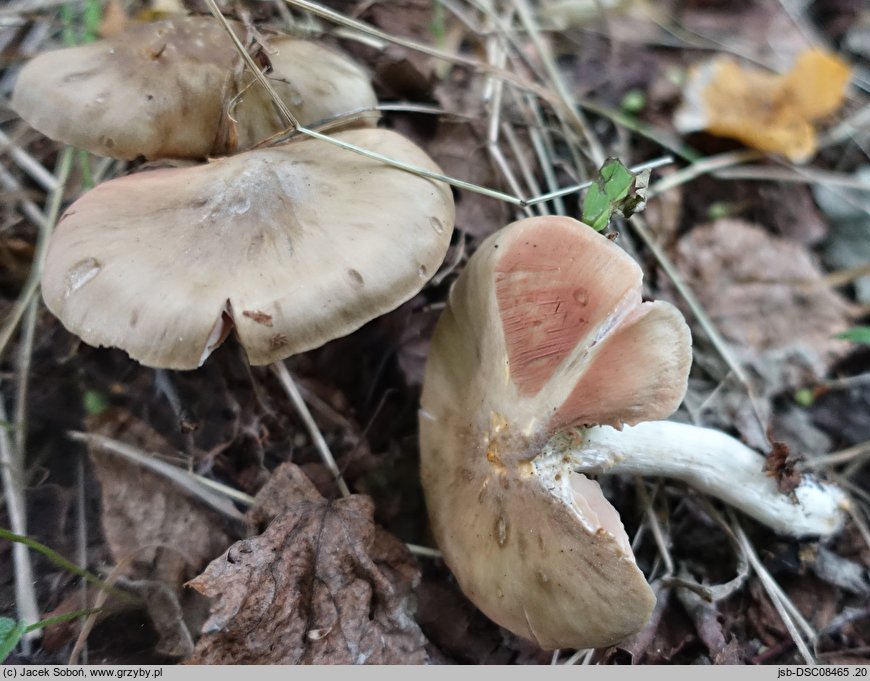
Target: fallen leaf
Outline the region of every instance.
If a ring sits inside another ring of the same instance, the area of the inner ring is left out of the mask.
[[[849,344],[833,337],[849,327],[849,307],[841,296],[824,285],[821,272],[808,251],[800,245],[770,235],[762,229],[740,220],[722,219],[710,225],[695,228],[680,240],[676,249],[675,259],[679,269],[692,287],[705,310],[721,333],[731,344],[739,359],[752,367],[763,380],[762,390],[767,395],[813,383],[823,377],[831,362],[849,351]],[[680,297],[673,295],[673,299],[680,305]]]
[[[277,513],[262,535],[236,543],[188,585],[216,600],[189,663],[198,664],[420,664],[426,662],[425,639],[411,613],[411,592],[420,577],[409,554],[402,544],[373,524],[373,504],[367,497],[356,495],[334,501],[325,501],[296,465],[282,464],[258,496],[250,516],[260,524]]]
[[[193,650],[193,642],[190,631],[185,623],[184,614],[175,589],[162,582],[150,580],[124,582],[124,586],[135,593],[141,598],[150,619],[159,637],[155,650],[162,655],[179,658],[189,656]]]
[[[225,528],[224,519],[216,512],[207,508],[166,479],[116,456],[91,448],[90,455],[101,489],[101,521],[109,550],[116,564],[133,556],[126,576],[135,579],[152,579],[177,587],[197,573],[212,559],[223,552],[233,539]],[[110,409],[87,420],[88,431],[123,441],[144,451],[167,454],[173,451],[166,441],[148,425],[122,409]]]
[[[427,146],[428,153],[447,175],[481,186],[494,189],[502,189],[501,180],[486,149],[485,133],[479,124],[462,122],[441,121],[434,137]],[[484,238],[509,221],[508,205],[502,201],[465,190],[456,190],[456,228],[477,237]]]
[[[731,57],[718,57],[692,69],[684,93],[684,103],[676,115],[675,124],[679,131],[685,133],[705,130],[717,136],[733,138],[759,150],[781,154],[797,163],[808,161],[816,151],[817,139],[814,123],[838,110],[842,103],[850,76],[850,67],[836,56],[813,48],[802,53],[787,74],[779,75],[741,65]]]

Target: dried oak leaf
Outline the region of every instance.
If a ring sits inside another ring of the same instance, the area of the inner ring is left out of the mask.
[[[771,235],[751,224],[736,219],[721,219],[710,225],[697,227],[680,240],[675,255],[677,266],[693,289],[704,308],[725,338],[731,342],[741,361],[751,366],[762,378],[768,394],[810,383],[824,375],[830,363],[847,352],[850,345],[833,337],[850,327],[848,303],[823,283],[822,274],[810,254],[804,247]]]
[[[817,149],[815,122],[835,112],[842,104],[850,75],[850,67],[835,55],[819,50],[807,50],[800,55],[789,72],[782,75],[742,66],[731,57],[718,57],[692,69],[684,94],[684,102],[675,119],[676,127],[683,133],[704,130],[721,137],[733,138],[759,150],[781,154],[797,163],[808,161]]]
[[[426,662],[425,640],[411,613],[411,591],[420,577],[408,552],[400,542],[375,526],[371,499],[357,495],[335,501],[324,500],[297,466],[287,463],[278,468],[260,494],[251,515],[255,522],[265,522],[273,513],[279,513],[261,535],[237,543],[188,584],[204,595],[216,599],[189,664],[418,664]]]
[[[481,186],[501,189],[499,176],[486,149],[485,131],[475,123],[441,121],[434,137],[427,146],[428,152],[446,174]],[[456,194],[456,227],[476,237],[484,238],[508,221],[509,213],[507,203],[466,190],[459,190]]]
[[[235,537],[230,534],[222,517],[196,500],[165,478],[116,456],[91,448],[90,457],[101,488],[101,522],[109,550],[116,564],[133,558],[125,575],[133,579],[152,579],[179,588],[187,580],[201,571],[208,561],[221,554]],[[174,451],[163,438],[149,426],[124,410],[110,409],[97,416],[89,418],[86,424],[89,432],[117,439],[146,452],[170,454]]]

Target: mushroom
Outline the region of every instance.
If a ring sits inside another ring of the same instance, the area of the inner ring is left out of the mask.
[[[684,397],[691,360],[691,337],[682,315],[669,302],[641,302],[641,269],[620,247],[583,224],[565,217],[536,217],[513,223],[483,242],[456,283],[434,335],[426,367],[419,419],[422,481],[434,536],[464,593],[495,622],[547,649],[608,646],[643,628],[656,601],[635,561],[619,516],[587,473],[623,471],[680,477],[766,521],[781,511],[785,520],[774,527],[797,534],[830,534],[842,526],[844,497],[836,488],[806,478],[793,499],[779,493],[775,482],[762,474],[763,458],[721,432],[663,421],[640,423],[670,416]]]
[[[119,347],[147,366],[188,370],[199,366],[234,327],[252,364],[265,364],[321,345],[398,306],[419,291],[441,264],[451,238],[454,210],[450,187],[319,140],[297,139],[285,145],[243,153],[200,166],[144,172],[102,183],[75,202],[62,218],[49,244],[42,281],[43,296],[48,307],[70,330],[91,345]],[[437,173],[437,167],[419,148],[397,133],[365,127],[336,134],[334,138]]]
[[[268,95],[242,67],[239,54],[220,22],[211,17],[180,17],[135,26],[105,41],[43,53],[22,67],[10,102],[13,110],[46,136],[104,156],[122,159],[201,158],[248,149],[285,128]],[[304,125],[377,104],[375,95],[365,72],[347,59],[319,44],[274,35],[260,56],[271,68],[268,74],[286,105]],[[232,21],[233,30],[243,38],[243,27]]]

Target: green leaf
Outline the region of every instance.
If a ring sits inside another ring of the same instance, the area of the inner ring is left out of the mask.
[[[650,171],[646,170],[638,174],[632,173],[618,158],[610,158],[603,164],[593,185],[587,190],[582,207],[582,221],[598,231],[605,229],[615,213],[628,217],[644,208]]]
[[[799,406],[808,407],[814,403],[815,397],[813,390],[808,388],[798,389],[794,394],[794,400]]]
[[[87,415],[91,416],[100,414],[110,407],[110,403],[104,394],[95,390],[86,390],[83,396],[83,406]]]
[[[870,326],[858,326],[836,335],[836,338],[850,341],[856,343],[866,344],[870,345]]]
[[[620,105],[622,110],[630,114],[636,114],[643,110],[646,105],[646,98],[642,90],[636,89],[632,89],[625,94]]]
[[[5,661],[8,656],[17,645],[25,633],[27,628],[25,624],[3,616],[0,620],[0,662]]]

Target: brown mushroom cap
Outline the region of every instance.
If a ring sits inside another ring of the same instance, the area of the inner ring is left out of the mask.
[[[200,166],[140,173],[101,184],[74,203],[61,220],[49,246],[42,282],[45,303],[67,328],[92,345],[120,347],[145,365],[178,369],[196,368],[234,325],[252,364],[265,364],[314,347],[348,333],[413,296],[436,271],[448,249],[455,213],[449,187],[318,140],[300,139],[279,147],[248,152]],[[438,172],[437,166],[417,147],[395,132],[361,128],[337,134],[338,139]]]
[[[286,127],[265,92],[242,67],[240,57],[221,24],[212,17],[180,17],[135,26],[108,40],[40,54],[22,68],[13,95],[11,108],[46,136],[99,154],[121,159],[200,158],[248,149]],[[264,53],[273,66],[269,74],[289,109],[306,125],[345,112],[377,104],[368,78],[359,67],[330,50],[311,42],[277,37],[271,39]],[[244,28],[232,21],[235,33],[244,40]]]
[[[566,461],[545,459],[546,443],[563,427],[588,424],[623,425],[667,416],[679,405],[686,388],[691,356],[690,335],[681,315],[669,303],[641,303],[641,269],[620,248],[585,225],[567,218],[543,217],[516,222],[484,241],[455,285],[434,336],[426,368],[420,416],[422,480],[435,538],[465,594],[494,621],[546,648],[607,646],[639,630],[648,621],[655,599],[636,563],[620,520],[595,483],[572,471]]]

